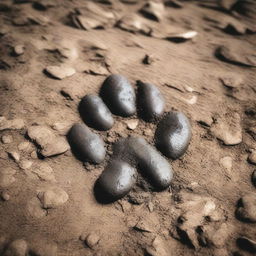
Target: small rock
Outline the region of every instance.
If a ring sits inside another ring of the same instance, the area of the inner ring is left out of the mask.
[[[230,156],[226,156],[226,157],[221,158],[219,162],[230,174],[232,167],[232,158]]]
[[[3,135],[1,139],[4,144],[8,144],[13,142],[13,137],[10,135]]]
[[[127,15],[126,15],[123,17],[121,19],[117,24],[120,29],[131,32],[135,33],[138,32],[143,34],[148,35],[150,34],[152,30],[150,26],[147,24],[145,19],[134,13],[132,13]]]
[[[37,159],[38,158],[37,151],[32,151],[30,155],[32,159]]]
[[[17,164],[19,162],[20,158],[20,157],[19,153],[18,153],[14,151],[9,151],[8,153],[9,157],[15,161]]]
[[[47,215],[47,211],[44,209],[42,209],[41,204],[38,198],[35,197],[31,199],[27,204],[27,210],[30,215],[31,216],[36,218],[40,218],[45,216]]]
[[[148,208],[150,212],[153,212],[154,210],[154,204],[151,202],[148,203]]]
[[[27,254],[28,246],[26,241],[22,239],[17,239],[19,240],[14,240],[8,247],[6,251],[4,252],[4,256],[26,256]]]
[[[6,191],[2,191],[1,196],[4,201],[8,201],[10,198],[10,196],[8,192]]]
[[[168,34],[165,38],[170,41],[176,42],[177,43],[184,42],[188,40],[190,40],[197,36],[198,33],[195,31],[185,31],[187,32],[180,33],[176,33]]]
[[[18,146],[18,150],[28,153],[29,153],[33,150],[33,146],[32,143],[31,143],[27,141],[23,141],[25,142],[21,142]]]
[[[242,77],[239,75],[232,74],[234,75],[220,77],[220,79],[224,86],[228,87],[229,88],[236,88],[240,87],[243,83],[243,77]]]
[[[231,113],[225,115],[221,118],[217,120],[217,123],[212,126],[211,129],[212,133],[226,145],[234,145],[238,144],[242,142],[242,128],[240,122],[241,121],[240,116],[238,113]]]
[[[26,160],[22,160],[21,162],[20,160],[19,167],[24,170],[29,169],[30,169],[33,163],[32,161]]]
[[[0,117],[0,131],[5,130],[16,130],[23,129],[25,127],[25,123],[24,122],[22,119],[18,119],[8,120],[4,117],[2,117],[4,116]]]
[[[24,54],[25,47],[23,46],[25,45],[16,45],[13,49],[13,51],[16,56],[20,56],[20,55]]]
[[[125,122],[126,124],[128,129],[133,130],[137,128],[135,127],[137,127],[139,122],[138,119],[132,119],[130,120],[126,120]]]
[[[59,131],[57,132],[61,135],[66,135],[71,127],[73,125],[69,122],[55,122],[52,126],[53,129],[57,131]]]
[[[56,208],[66,203],[69,197],[67,193],[61,188],[57,187],[53,187],[53,188],[43,191],[38,194],[38,197],[40,200],[44,209],[55,208]]]
[[[49,66],[45,68],[45,72],[52,77],[56,79],[62,80],[63,79],[67,77],[69,77],[75,74],[76,72],[74,68],[62,65],[63,66]]]
[[[219,1],[218,2],[218,3],[220,6],[221,7],[228,11],[230,11],[237,1],[238,0],[221,0]]]
[[[65,152],[70,149],[69,145],[65,138],[60,136],[56,136],[51,129],[45,126],[32,126],[30,127],[29,127],[27,132],[29,137],[36,142],[36,144],[40,145],[40,153],[45,157],[47,157],[61,154]]]
[[[157,236],[153,241],[151,246],[146,248],[147,255],[150,256],[167,256],[171,255],[167,252],[167,248],[165,248],[163,241],[160,237]]]
[[[176,226],[180,240],[186,243],[191,247],[196,248],[196,249],[200,247],[199,241],[201,233],[207,229],[209,233],[209,231],[214,229],[213,234],[215,234],[219,228],[215,229],[216,225],[215,221],[219,223],[225,219],[223,210],[215,204],[214,199],[209,197],[205,197],[198,195],[184,192],[180,194],[180,198],[179,209],[181,209],[181,214],[177,220],[177,226]],[[198,228],[199,226],[202,232],[198,233]]]
[[[148,65],[152,64],[154,61],[155,60],[153,56],[151,55],[146,54],[142,61],[143,64]]]
[[[251,164],[255,164],[256,166],[256,150],[253,150],[250,155],[249,154],[248,160]]]
[[[97,245],[100,239],[98,235],[94,233],[92,233],[88,235],[85,242],[86,242],[87,246],[92,249]]]
[[[4,169],[5,168],[1,169],[0,174],[0,187],[4,188],[5,187],[9,186],[10,185],[16,180],[13,176],[15,175],[16,171],[16,170],[10,168]]]
[[[38,178],[44,181],[46,181],[55,182],[56,180],[54,175],[53,170],[49,164],[45,162],[41,161],[39,162],[34,164],[32,169],[31,172],[32,172],[38,176]]]
[[[254,170],[252,174],[252,182],[255,187],[256,187],[256,170]]]
[[[256,60],[253,54],[253,52],[249,52],[248,49],[248,47],[244,47],[240,50],[237,48],[235,48],[239,46],[234,45],[226,46],[222,45],[216,49],[216,53],[215,54],[220,60],[236,65],[244,66],[249,67],[255,67],[256,65]]]
[[[29,255],[44,256],[60,256],[61,254],[62,253],[58,253],[58,248],[56,243],[50,240],[46,239],[41,235],[42,236],[34,234],[36,235],[34,237],[33,235],[33,240],[30,240],[29,251]]]
[[[176,8],[182,8],[183,6],[182,2],[181,2],[178,0],[167,0],[164,2],[166,6],[168,6]]]
[[[148,1],[142,8],[140,11],[145,17],[152,19],[156,21],[161,21],[163,18],[165,11],[165,10],[164,6],[162,2],[150,1]]]
[[[240,248],[244,250],[248,251],[254,254],[255,252],[256,254],[256,241],[248,238],[244,236],[237,238],[237,243]]]
[[[238,207],[236,211],[236,214],[240,220],[247,222],[250,222],[255,223],[256,221],[256,193],[250,193],[244,196],[240,199]]]
[[[207,241],[207,245],[211,246],[211,245],[217,248],[223,248],[231,232],[231,227],[225,223],[222,223],[220,226],[216,225],[214,227],[207,225],[203,226],[202,230],[201,228],[202,235],[201,233],[201,238],[203,237],[205,242],[206,241]]]
[[[150,224],[151,223],[149,223],[144,220],[140,220],[134,227],[135,230],[142,232],[146,232],[150,233],[154,232],[153,226],[152,228]]]

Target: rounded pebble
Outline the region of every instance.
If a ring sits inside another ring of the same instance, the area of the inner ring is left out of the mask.
[[[86,161],[94,163],[99,163],[103,161],[106,153],[103,140],[96,134],[91,131],[90,130],[86,125],[77,123],[78,124],[73,125],[71,129],[68,134],[68,139],[72,149],[74,153],[77,157],[79,159],[82,161]]]
[[[110,111],[100,97],[99,97],[95,95],[86,95],[81,101],[80,103],[79,110],[82,117],[84,121],[87,125],[99,130],[108,130],[113,126],[114,122],[114,120]]]
[[[98,180],[98,185],[102,195],[111,201],[117,200],[127,194],[132,188],[136,181],[137,175],[137,174],[136,170],[127,163],[123,161],[119,160],[113,160],[106,167],[101,175]]]
[[[93,233],[91,234],[89,234],[86,239],[86,241],[85,241],[88,247],[92,249],[96,246],[100,239],[98,235]]]
[[[187,149],[192,135],[190,122],[184,114],[180,112],[169,112],[159,123],[156,130],[155,135],[155,139],[156,147],[166,156],[173,159],[177,159],[183,155]]]
[[[101,89],[100,94],[102,98],[109,108],[110,108],[111,112],[117,115],[126,117],[134,115],[136,112],[135,93],[133,88],[130,83],[125,77],[121,75],[120,75],[115,74],[111,75],[104,81]]]
[[[10,135],[3,135],[1,139],[3,140],[1,141],[5,144],[8,144],[13,142],[13,137]]]
[[[147,142],[144,138],[138,137],[128,137],[128,138],[121,140],[114,145],[114,158],[125,159],[131,164],[138,166],[140,171],[156,189],[161,190],[167,188],[170,184],[173,176],[173,172],[171,167],[167,160],[153,147],[149,144]]]
[[[38,197],[40,200],[44,209],[56,208],[62,205],[68,201],[69,197],[67,193],[61,188],[57,187],[55,187],[39,193],[38,196]]]
[[[1,195],[2,199],[5,201],[6,201],[10,200],[10,196],[8,192],[7,191],[3,191]]]
[[[163,96],[157,87],[151,84],[147,83],[138,82],[138,93],[137,100],[140,111],[142,116],[144,120],[150,121],[163,115],[165,106],[165,101]]]

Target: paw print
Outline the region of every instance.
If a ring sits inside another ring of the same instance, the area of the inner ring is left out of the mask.
[[[170,185],[173,175],[172,167],[166,158],[176,159],[184,154],[189,144],[191,137],[191,127],[188,119],[182,112],[169,112],[164,115],[165,101],[163,96],[157,87],[151,84],[138,81],[137,97],[134,89],[128,80],[122,75],[113,74],[106,78],[101,87],[99,95],[86,95],[81,101],[79,105],[79,112],[85,124],[78,123],[73,125],[68,134],[68,140],[75,156],[81,161],[95,164],[99,164],[105,159],[106,153],[105,145],[103,139],[97,134],[92,131],[89,127],[102,131],[110,130],[114,124],[114,120],[113,115],[128,117],[135,115],[137,109],[138,116],[149,122],[158,122],[154,137],[155,147],[151,145],[142,137],[132,136],[122,138],[113,145],[113,153],[107,165],[95,184],[94,189],[96,199],[101,202],[108,203],[119,199],[126,195],[132,189],[136,182],[137,178],[137,169],[156,190],[160,191],[165,189]]]

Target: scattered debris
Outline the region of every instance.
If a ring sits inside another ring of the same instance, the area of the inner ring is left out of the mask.
[[[245,47],[242,47],[242,50],[240,50],[227,46],[221,45],[223,46],[219,46],[216,50],[216,56],[221,60],[232,64],[237,65],[248,67],[256,67],[256,59],[254,55],[245,51]]]
[[[41,218],[47,215],[47,211],[44,209],[42,209],[41,204],[38,198],[37,197],[33,197],[32,199],[28,201],[27,206],[27,210],[30,216],[37,218]]]
[[[231,173],[232,167],[232,157],[228,156],[224,156],[226,157],[221,158],[219,162],[227,171],[229,173]]]
[[[156,21],[160,21],[162,20],[164,16],[165,10],[163,3],[159,1],[160,2],[152,1],[148,1],[140,10],[140,11],[145,17]]]
[[[211,128],[211,132],[226,145],[234,145],[238,144],[242,142],[242,128],[240,122],[240,116],[239,114],[235,112],[236,113],[228,113],[221,117],[222,118],[217,119],[217,121]]]
[[[4,117],[2,116],[0,116],[0,131],[5,130],[19,130],[24,128],[25,126],[25,124],[23,120],[22,119],[18,119],[8,120]]]
[[[67,193],[61,188],[57,187],[53,187],[51,188],[38,193],[38,197],[40,200],[44,209],[56,208],[66,203],[69,197]]]
[[[19,56],[23,54],[24,54],[25,47],[23,46],[25,45],[16,45],[15,47],[14,45],[13,52],[15,56]]]
[[[8,144],[13,142],[13,137],[10,135],[3,135],[1,138],[1,139],[4,144]]]
[[[20,157],[19,153],[18,153],[14,151],[9,151],[7,152],[9,157],[15,161],[17,164],[19,162],[20,158]]]
[[[26,241],[22,239],[17,239],[19,240],[15,240],[9,244],[7,248],[4,253],[4,256],[10,256],[8,255],[17,256],[27,256],[28,246]]]
[[[21,160],[19,163],[19,167],[24,170],[29,169],[32,167],[33,163],[32,161],[28,160]]]
[[[69,77],[75,74],[76,72],[74,68],[63,65],[61,66],[49,66],[45,68],[45,71],[50,77],[61,80],[67,77]]]
[[[98,243],[100,239],[100,238],[97,234],[93,233],[92,233],[90,234],[86,237],[86,238],[85,242],[88,247],[92,249],[95,248],[95,247]]]
[[[146,54],[142,61],[143,64],[148,65],[152,64],[155,60],[155,58],[151,55]]]
[[[50,165],[46,162],[41,161],[33,164],[33,168],[32,168],[31,172],[38,176],[39,179],[45,181],[54,182],[56,181],[53,170]]]
[[[10,186],[13,182],[15,182],[16,178],[15,180],[14,175],[16,174],[16,170],[9,168],[2,168],[0,172],[0,187],[3,188]]]
[[[132,32],[135,33],[141,33],[145,35],[150,35],[151,31],[152,33],[152,28],[147,24],[146,20],[139,16],[139,15],[133,13],[131,14],[126,15],[120,19],[117,25],[120,28],[126,31]]]
[[[51,129],[46,126],[31,126],[30,128],[29,126],[27,133],[29,137],[39,145],[40,151],[41,154],[45,157],[47,157],[61,154],[65,152],[70,149],[69,145],[65,138],[60,136],[56,136]]]
[[[185,41],[193,39],[198,33],[195,31],[189,31],[182,33],[178,33],[168,34],[168,36],[166,38],[167,40],[178,43],[185,42]]]
[[[136,129],[137,125],[138,127],[139,121],[138,119],[132,119],[130,120],[126,120],[125,122],[127,126],[128,129],[132,130]]]
[[[6,201],[10,200],[10,196],[8,192],[9,191],[4,190],[3,192],[2,190],[1,197],[4,201]]]
[[[251,164],[255,164],[256,166],[256,150],[253,150],[250,155],[249,154],[248,160]]]
[[[241,220],[246,222],[250,222],[255,223],[256,221],[256,193],[249,193],[244,196],[239,200],[238,205],[236,212],[237,217]]]
[[[156,236],[152,242],[151,246],[148,246],[146,249],[147,255],[150,256],[166,256],[171,255],[167,252],[168,250],[169,249],[165,248],[163,240],[158,236],[157,237]]]
[[[208,239],[216,241],[221,238],[217,235],[216,239],[213,237],[218,231],[224,244],[228,235],[226,231],[223,235],[223,232],[219,230],[221,229],[221,225],[225,220],[224,210],[217,206],[213,199],[209,197],[204,197],[199,195],[182,192],[181,197],[181,203],[177,207],[181,210],[181,214],[177,221],[177,227],[176,225],[178,235],[182,241],[186,243],[189,247],[196,248],[196,249],[200,247],[199,241],[203,239],[208,235]]]

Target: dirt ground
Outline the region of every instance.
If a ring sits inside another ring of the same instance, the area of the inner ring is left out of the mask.
[[[0,218],[0,254],[18,256],[30,255],[51,256],[109,255],[200,256],[252,255],[256,253],[256,173],[252,174],[256,163],[256,88],[255,82],[256,52],[256,2],[248,0],[242,1],[182,1],[104,0],[100,1],[64,0],[0,0]],[[76,122],[82,122],[77,109],[81,98],[90,93],[97,94],[103,81],[109,74],[123,74],[136,89],[136,80],[155,84],[167,99],[165,111],[176,110],[184,112],[191,122],[193,136],[187,151],[179,160],[169,160],[175,172],[171,187],[160,193],[148,188],[141,178],[127,196],[111,204],[100,204],[94,197],[94,185],[110,158],[113,143],[120,138],[135,135],[143,137],[154,146],[154,134],[157,122],[149,123],[135,116],[124,118],[116,116],[114,127],[108,131],[94,131],[101,135],[107,146],[107,155],[103,163],[96,165],[80,162],[72,153],[66,140],[66,132]]]

